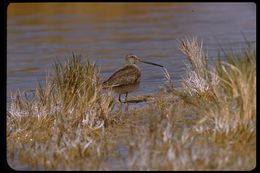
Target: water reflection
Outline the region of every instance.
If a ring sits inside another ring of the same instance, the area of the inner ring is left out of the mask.
[[[64,59],[68,57],[72,51],[82,54],[84,57],[96,62],[100,66],[102,78],[106,78],[123,65],[125,55],[131,53],[135,54],[144,60],[146,60],[161,64],[167,68],[174,81],[174,86],[180,86],[179,80],[184,76],[184,69],[186,60],[183,54],[178,50],[179,40],[185,36],[197,36],[203,40],[204,46],[210,56],[211,62],[217,54],[218,47],[218,42],[226,49],[232,48],[238,52],[245,47],[244,39],[241,33],[243,33],[250,42],[255,43],[256,37],[256,7],[254,3],[150,3],[39,3],[23,3],[19,4],[11,3],[8,8],[7,24],[7,95],[9,100],[10,92],[18,89],[25,90],[30,90],[36,88],[38,83],[45,80],[46,72],[50,69],[55,58]],[[133,95],[150,93],[158,91],[160,86],[164,84],[164,76],[162,71],[158,68],[151,67],[147,65],[140,65],[142,72],[142,79],[140,87]]]

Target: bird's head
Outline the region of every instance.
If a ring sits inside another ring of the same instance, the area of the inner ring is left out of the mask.
[[[135,55],[131,54],[128,54],[126,57],[126,61],[130,64],[138,64],[136,63],[140,62],[148,64],[157,66],[162,67],[164,66],[158,64],[146,61],[144,61],[139,58]]]
[[[136,55],[130,54],[126,56],[126,61],[131,64],[138,64],[136,63],[140,62],[140,60]]]

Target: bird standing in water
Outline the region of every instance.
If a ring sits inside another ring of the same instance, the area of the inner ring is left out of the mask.
[[[121,94],[125,94],[125,102],[123,103],[127,103],[127,97],[128,93],[135,91],[139,86],[140,84],[141,72],[138,66],[137,65],[138,62],[140,62],[144,63],[161,67],[163,67],[162,65],[156,64],[151,62],[143,61],[135,55],[131,54],[127,55],[125,59],[126,59],[127,63],[124,67],[113,73],[111,77],[110,77],[105,81],[103,83],[103,88],[112,88],[115,92],[119,94],[119,102],[123,102],[121,100]]]

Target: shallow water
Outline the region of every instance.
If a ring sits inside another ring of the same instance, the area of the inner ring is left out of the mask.
[[[187,36],[198,36],[198,38],[203,40],[205,50],[207,50],[211,61],[216,57],[219,49],[219,44],[226,50],[231,48],[235,51],[239,52],[242,48],[246,47],[244,35],[248,41],[255,43],[256,39],[256,5],[253,3],[177,3],[142,3],[134,4],[120,3],[98,4],[96,3],[62,4],[55,3],[51,4],[45,3],[29,4],[23,3],[21,4],[10,4],[8,8],[7,23],[7,104],[10,100],[10,92],[16,91],[17,89],[29,91],[38,86],[38,82],[44,83],[46,74],[52,67],[53,62],[55,58],[64,60],[70,55],[72,51],[80,54],[97,63],[100,68],[102,77],[106,78],[123,65],[125,55],[132,53],[145,60],[160,64],[166,67],[174,82],[174,86],[180,86],[180,80],[184,77],[186,58],[178,49],[179,44],[179,40]],[[144,64],[140,64],[142,74],[142,78],[140,88],[130,95],[145,94],[152,93],[158,91],[165,81],[163,72],[161,68]]]

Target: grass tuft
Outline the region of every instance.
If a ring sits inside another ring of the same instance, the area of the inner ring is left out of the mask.
[[[33,169],[41,169],[42,166],[45,169],[59,169],[60,162],[65,165],[72,159],[87,158],[90,146],[93,145],[94,137],[93,131],[104,128],[104,126],[116,120],[111,114],[114,103],[111,91],[106,93],[102,92],[102,85],[99,78],[99,71],[96,65],[89,62],[83,64],[81,61],[81,56],[73,54],[71,58],[64,64],[58,61],[54,63],[54,67],[53,78],[46,81],[46,86],[39,86],[36,90],[33,98],[26,97],[26,92],[18,92],[13,96],[9,113],[7,119],[7,132],[8,160],[11,165],[16,165],[13,161],[16,157],[21,163],[25,163]]]

